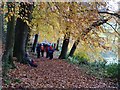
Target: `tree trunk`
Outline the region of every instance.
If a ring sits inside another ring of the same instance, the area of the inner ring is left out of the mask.
[[[26,52],[28,48],[28,43],[30,40],[30,28],[28,26],[28,32],[26,41],[25,50]]]
[[[2,48],[3,50],[2,45],[3,41],[2,43],[2,37],[3,25],[3,13],[2,9],[0,11],[0,75],[2,75],[2,61],[1,61],[3,53],[1,52],[3,51]],[[0,85],[2,85],[2,81],[1,83],[2,79],[2,76],[0,76]],[[4,7],[2,6],[4,5],[0,4],[0,8],[2,8]]]
[[[120,72],[120,37],[118,37],[118,45],[119,43],[118,50],[118,87],[120,90],[120,76],[119,78]]]
[[[69,55],[70,56],[72,57],[76,49],[78,44],[79,44],[80,40],[79,37],[74,43],[70,52]]]
[[[58,38],[57,43],[56,50],[59,51],[59,48],[58,50],[59,46],[59,42],[60,38]]]
[[[18,18],[16,23],[15,34],[15,38],[14,51],[14,56],[17,57],[18,61],[22,63],[25,63],[24,58],[25,53],[26,41],[28,32],[28,28],[26,27],[28,27],[26,23],[25,22],[24,23],[22,19]]]
[[[72,28],[70,27],[71,21],[68,22],[67,20],[68,26],[67,24],[65,36],[63,42],[61,54],[60,53],[59,59],[65,59],[67,57],[67,53],[69,42],[70,36],[70,32],[69,28]],[[71,20],[72,19],[74,14],[73,15],[73,10],[72,9],[74,5],[74,3],[71,3],[69,7],[69,15],[67,17],[68,20]]]
[[[120,35],[118,38],[118,87],[120,90],[120,79],[119,74],[120,76]],[[120,23],[120,19],[118,19],[119,24]],[[120,31],[118,29],[119,33],[120,33]]]
[[[34,40],[34,42],[32,48],[32,52],[35,52],[35,48],[38,40],[38,34],[36,34]]]
[[[59,59],[65,59],[67,55],[67,53],[69,42],[70,36],[70,32],[69,31],[67,32],[66,33],[64,37],[62,48],[61,55],[60,53]],[[67,27],[67,29],[68,29],[68,28]]]
[[[4,11],[0,10],[0,44],[2,44],[2,37],[3,25],[3,12]],[[2,4],[0,7],[1,8],[3,8]]]
[[[5,51],[2,58],[3,64],[3,75],[6,75],[7,72],[10,67],[14,68],[12,67],[14,67],[13,59],[12,61],[13,54],[14,40],[14,32],[15,28],[14,30],[15,24],[15,15],[12,16],[8,18],[7,29],[6,43],[5,47]],[[9,2],[7,3],[8,9],[8,14],[11,12],[15,12],[15,9],[14,11],[15,7],[15,4],[11,3],[13,2]]]
[[[26,45],[26,41],[28,33],[29,27],[26,22],[22,21],[24,20],[20,18],[17,18],[17,20],[15,30],[15,37],[14,52],[14,56],[17,57],[18,61],[22,63],[26,63],[25,64],[27,63],[25,59],[24,61],[25,51]],[[26,3],[21,2],[20,5],[21,11],[19,11],[19,15],[27,18],[29,19],[26,21],[30,22],[31,20],[31,13],[28,13],[25,11],[27,10],[31,12],[32,10],[33,5]]]
[[[2,45],[5,44],[6,38],[6,31],[4,31],[4,18],[3,14],[4,16],[4,11],[1,9],[0,12],[0,25],[1,23],[0,27],[1,31],[0,29],[1,33]],[[4,4],[1,4],[1,8],[3,8],[4,8]]]

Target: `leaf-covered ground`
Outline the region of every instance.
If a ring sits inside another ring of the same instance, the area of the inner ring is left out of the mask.
[[[2,82],[2,64],[1,66],[2,63],[2,59],[1,61],[3,53],[2,47],[2,43],[0,39],[0,86],[2,84],[1,80]]]
[[[3,82],[3,87],[16,88],[82,88],[80,87],[87,88],[116,88],[113,85],[113,83],[107,80],[103,79],[97,79],[96,77],[88,75],[85,73],[86,71],[75,65],[69,63],[64,60],[59,60],[57,59],[51,60],[44,58],[40,58],[42,59],[35,59],[35,60],[38,65],[38,67],[36,68],[30,66],[17,63],[16,62],[17,68],[15,69],[10,71],[9,76],[14,79],[16,79],[16,83],[15,81],[9,84],[10,85],[5,85]]]

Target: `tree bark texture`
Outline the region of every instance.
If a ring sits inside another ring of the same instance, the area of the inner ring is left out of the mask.
[[[34,40],[33,46],[32,47],[32,51],[35,52],[36,45],[38,40],[38,34],[36,34]]]
[[[67,53],[69,42],[70,36],[70,32],[69,31],[67,32],[66,33],[64,37],[62,48],[61,55],[60,53],[59,59],[65,59],[67,55]],[[67,27],[67,29],[68,29],[68,28]]]
[[[21,8],[19,12],[19,14],[22,18],[23,16],[23,19],[20,18],[17,18],[15,29],[15,37],[14,52],[14,56],[17,57],[18,61],[22,63],[27,63],[25,59],[24,61],[24,58],[26,50],[25,47],[26,49],[26,42],[29,29],[29,27],[25,21],[23,20],[27,20],[25,19],[24,19],[26,16],[28,22],[32,21],[31,20],[31,13],[33,6],[32,4],[25,3],[21,2],[20,4],[20,8]],[[25,12],[28,11],[30,12]]]
[[[7,28],[7,32],[6,41],[5,50],[2,58],[3,64],[3,75],[5,75],[10,67],[14,68],[12,67],[14,67],[13,58],[12,60],[13,54],[14,40],[14,35],[15,31],[14,33],[15,28],[14,30],[15,26],[15,15],[14,14],[12,15],[9,17],[8,16]],[[13,2],[9,2],[7,3],[8,9],[8,14],[11,12],[15,12],[15,4],[11,3]]]

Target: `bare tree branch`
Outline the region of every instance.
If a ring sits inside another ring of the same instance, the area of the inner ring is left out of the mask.
[[[107,23],[105,24],[108,24],[120,37],[120,34],[111,24]]]
[[[120,15],[117,13],[112,13],[108,12],[104,11],[106,12],[101,11],[97,12],[100,13],[112,15],[120,19]]]

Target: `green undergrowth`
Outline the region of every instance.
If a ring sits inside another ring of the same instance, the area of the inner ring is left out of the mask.
[[[82,69],[89,75],[93,75],[99,78],[106,78],[117,79],[120,75],[120,64],[114,64],[104,65],[107,63],[103,61],[91,62],[90,63],[90,58],[83,52],[78,52],[80,53],[76,53],[73,57],[68,57],[67,60],[69,63],[76,64],[77,65]]]
[[[102,65],[102,66],[95,63],[91,63],[88,65],[80,65],[80,68],[84,69],[85,71],[86,69],[86,73],[90,75],[93,75],[99,78],[106,78],[117,79],[120,75],[119,71],[120,69],[120,65],[116,64],[111,64],[103,66],[105,65]]]
[[[76,54],[72,57],[69,57],[66,59],[72,63],[77,64],[88,64],[89,60],[90,60],[86,53],[82,52],[79,52],[75,53]]]
[[[12,83],[19,83],[17,84],[21,83],[21,80],[16,78],[14,78],[10,79],[12,78],[7,78],[3,80],[4,84],[9,85]]]

